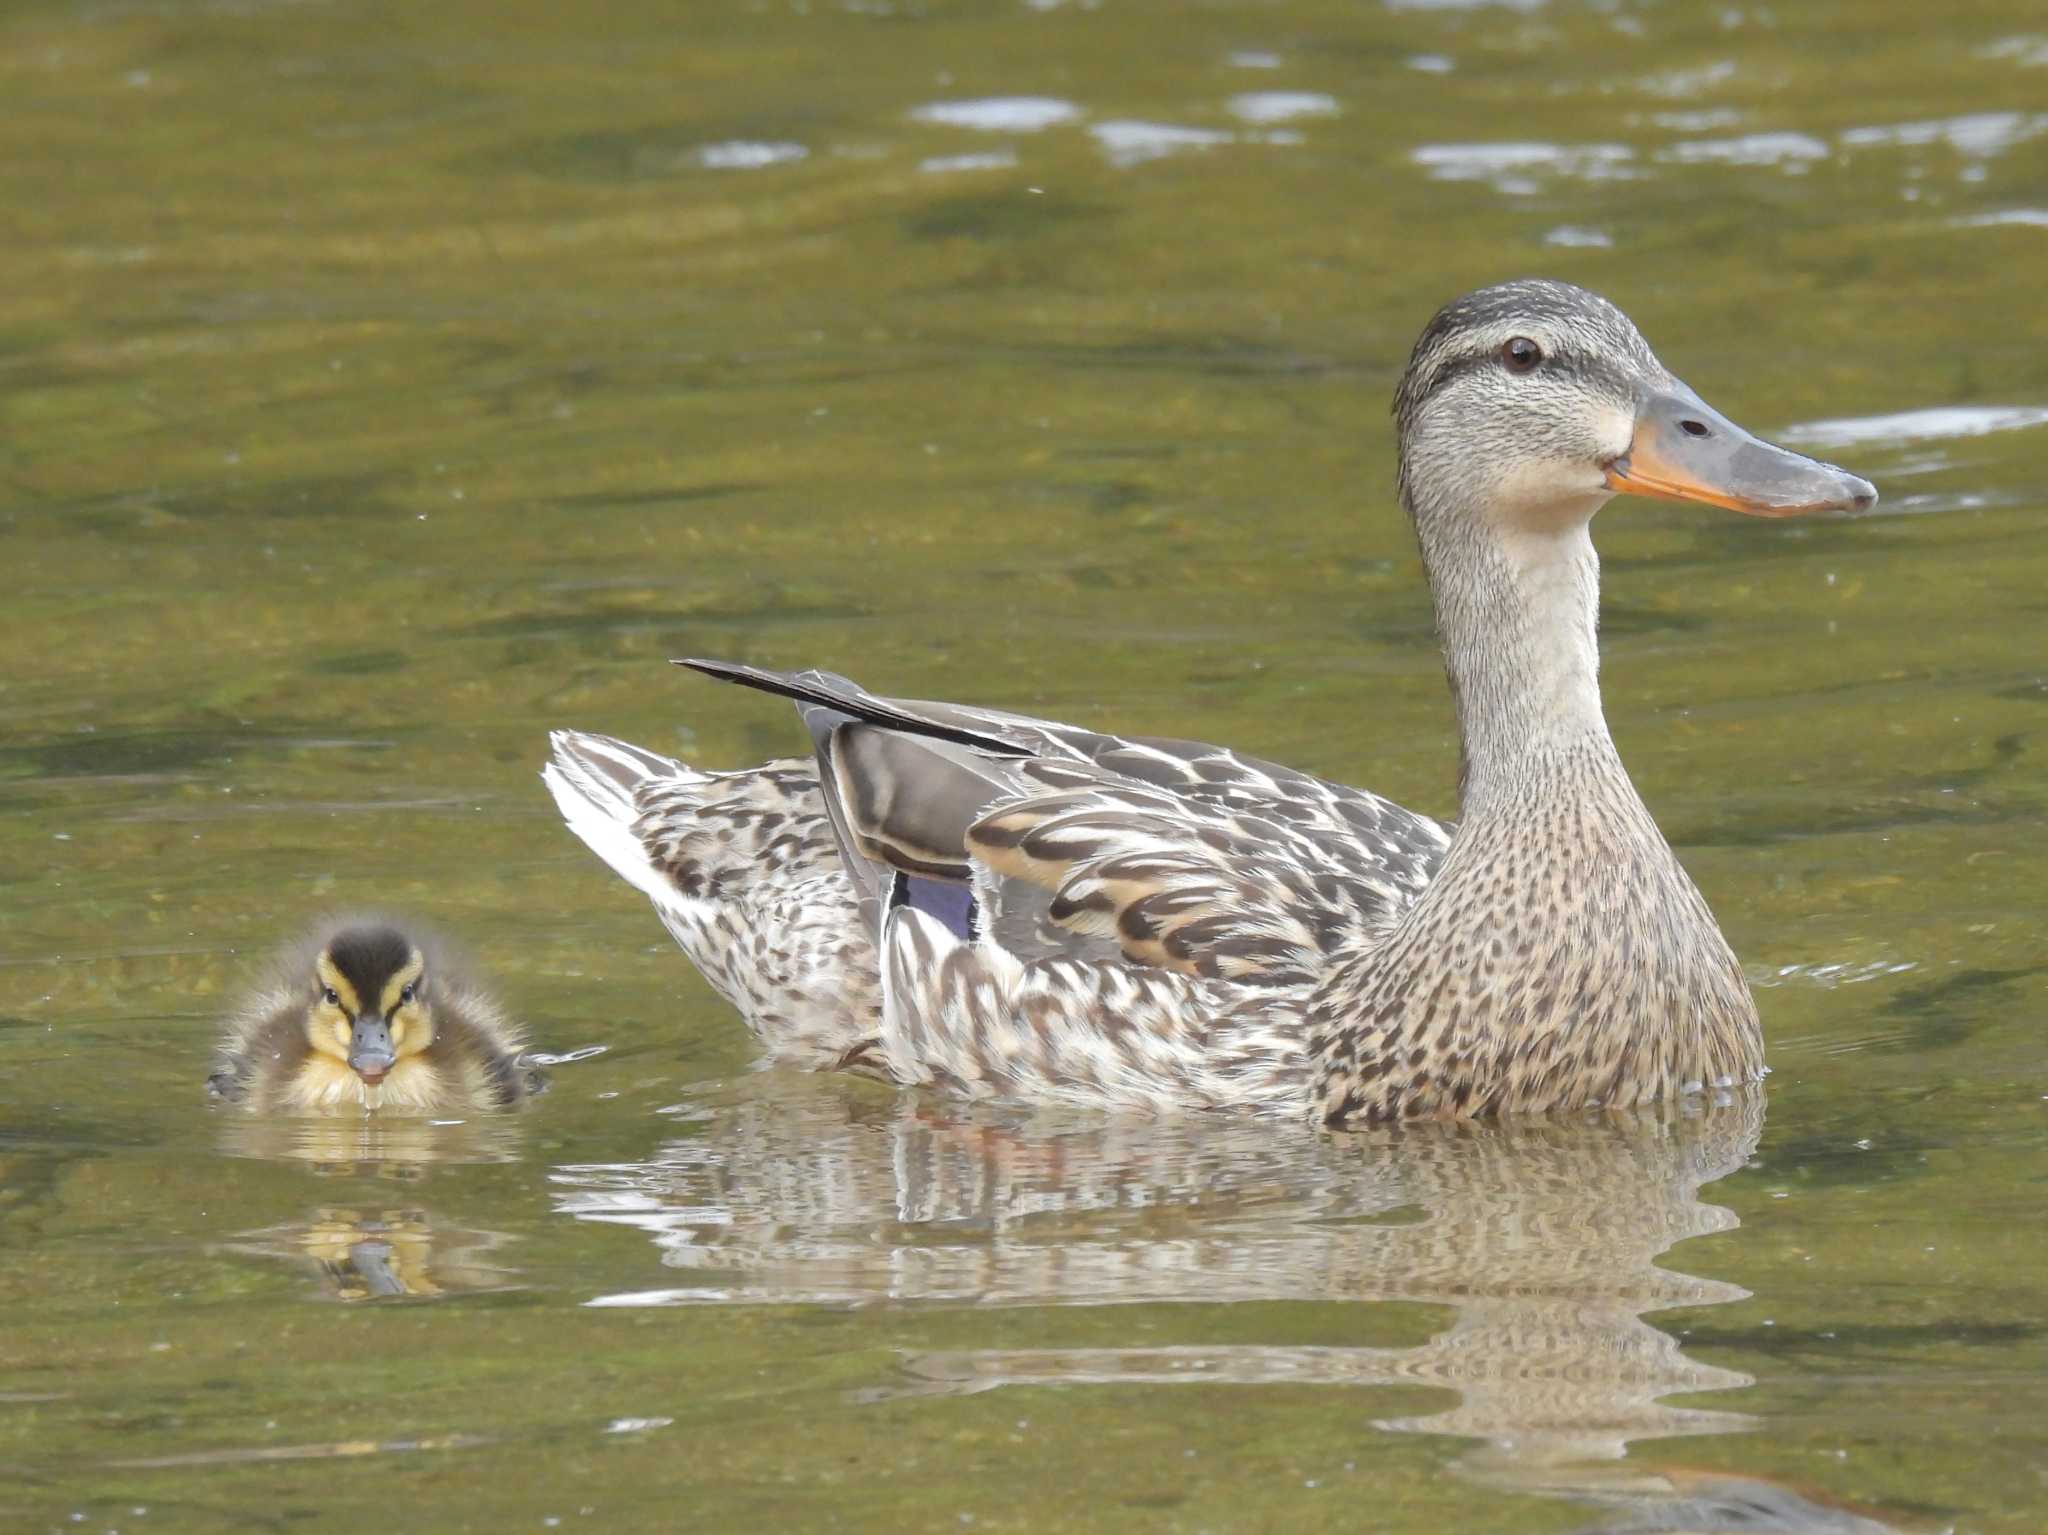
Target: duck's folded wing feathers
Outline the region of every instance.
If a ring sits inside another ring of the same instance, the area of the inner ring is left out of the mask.
[[[1278,986],[1307,985],[1339,950],[1373,942],[1407,904],[1407,890],[1397,882],[1364,877],[1319,834],[1126,780],[1094,764],[1033,759],[996,760],[960,746],[855,723],[836,730],[828,746],[831,793],[856,861],[916,879],[972,884],[976,932],[1024,958],[1058,955],[1122,961],[1215,979]]]
[[[1085,743],[1075,739],[1088,733],[1053,726],[1095,766],[1123,780],[1164,790],[1176,799],[1254,815],[1266,822],[1276,822],[1316,843],[1320,861],[1335,861],[1354,874],[1386,882],[1391,894],[1411,898],[1428,884],[1448,847],[1454,826],[1408,809],[1369,791],[1350,787],[1211,744],[1170,738],[1091,736]]]
[[[824,671],[780,672],[738,663],[696,659],[676,663],[718,678],[790,698],[798,704],[822,757],[834,714],[908,736],[951,743],[992,758],[1029,760],[1047,787],[1059,787],[1058,765],[1075,764],[1101,769],[1100,777],[1163,789],[1179,800],[1243,809],[1316,837],[1355,873],[1380,880],[1410,898],[1429,882],[1447,850],[1454,827],[1374,794],[1207,743],[1169,738],[1115,735],[1001,710],[877,696],[842,676]],[[1079,774],[1073,787],[1092,780]]]
[[[1375,941],[1429,882],[1449,845],[1450,827],[1379,797],[1200,742],[1115,736],[996,710],[883,698],[827,671],[777,672],[736,663],[687,661],[694,670],[793,699],[813,738],[831,818],[865,915],[875,924],[906,895],[895,878],[972,885],[976,931],[1024,958],[1059,955],[1123,961],[1239,983],[1298,985],[1320,971],[1336,950]]]
[[[1307,985],[1323,972],[1334,954],[1375,943],[1413,899],[1405,883],[1365,873],[1325,839],[1263,816],[1184,799],[1104,777],[1100,782],[998,804],[967,830],[967,846],[977,865],[997,877],[1050,890],[1048,920],[1074,931],[1112,939],[1126,960],[1196,976],[1273,986]]]

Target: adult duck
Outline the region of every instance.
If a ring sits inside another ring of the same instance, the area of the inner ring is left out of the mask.
[[[1615,493],[1653,495],[1770,517],[1867,509],[1877,496],[1866,480],[1761,441],[1713,410],[1663,366],[1623,312],[1593,293],[1556,281],[1520,280],[1475,291],[1445,306],[1423,331],[1396,392],[1401,498],[1419,534],[1462,736],[1460,822],[1444,824],[1372,795],[1199,743],[1113,736],[993,710],[883,699],[830,672],[779,673],[712,661],[685,665],[796,700],[814,755],[729,774],[704,773],[610,738],[558,732],[544,776],[572,830],[645,894],[685,951],[776,1055],[970,1093],[1118,1106],[1244,1108],[1348,1122],[1633,1105],[1752,1081],[1764,1072],[1759,1018],[1738,962],[1628,777],[1605,724],[1597,681],[1598,566],[1589,523]]]

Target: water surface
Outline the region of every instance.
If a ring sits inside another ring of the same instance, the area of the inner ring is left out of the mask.
[[[2016,0],[1928,22],[1925,6],[1571,4],[729,3],[688,8],[87,3],[15,5],[0,22],[10,234],[0,261],[0,1069],[0,1523],[31,1529],[407,1528],[2031,1532],[2048,1523],[2048,1068],[2042,971],[2048,328],[2036,288],[2048,232],[2048,26]],[[675,654],[838,667],[878,687],[1229,742],[1448,813],[1456,750],[1411,536],[1393,505],[1388,397],[1415,331],[1456,290],[1535,271],[1610,293],[1699,391],[1748,426],[1845,460],[1885,492],[1878,516],[1809,526],[1622,501],[1601,516],[1608,711],[1637,781],[1752,970],[1777,1071],[1766,1096],[1695,1116],[1363,1134],[1010,1113],[750,1068],[744,1033],[667,945],[649,911],[560,828],[534,776],[549,726],[601,729],[715,766],[794,748],[783,710],[668,669]],[[270,949],[325,909],[412,911],[458,937],[550,1051],[582,1052],[529,1114],[498,1124],[261,1124],[210,1113],[198,1089],[220,1013]]]

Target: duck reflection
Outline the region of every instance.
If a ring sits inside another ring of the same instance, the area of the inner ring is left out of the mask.
[[[515,1272],[492,1261],[498,1248],[508,1240],[500,1234],[449,1226],[422,1208],[372,1210],[324,1207],[312,1211],[307,1219],[249,1233],[233,1244],[236,1251],[288,1260],[310,1271],[326,1295],[347,1302],[440,1296],[452,1292],[477,1292],[512,1288]]]
[[[226,1156],[308,1164],[321,1173],[367,1173],[398,1181],[417,1181],[436,1163],[511,1162],[519,1155],[522,1126],[505,1118],[456,1121],[386,1118],[361,1115],[351,1118],[268,1117],[223,1119],[219,1145]]]
[[[668,1112],[680,1131],[645,1162],[562,1165],[549,1174],[563,1214],[643,1229],[675,1276],[665,1287],[598,1298],[598,1304],[641,1305],[733,1300],[854,1304],[930,1300],[1015,1305],[1274,1300],[1423,1300],[1458,1310],[1441,1349],[1490,1358],[1503,1325],[1561,1322],[1597,1306],[1603,1315],[1741,1299],[1739,1288],[1658,1270],[1651,1260],[1682,1239],[1734,1228],[1734,1216],[1697,1198],[1699,1187],[1743,1165],[1757,1141],[1761,1107],[1750,1099],[1693,1115],[1609,1115],[1562,1122],[1400,1125],[1349,1135],[1222,1117],[1140,1119],[957,1105],[906,1096],[874,1101],[856,1088],[771,1072],[726,1101],[679,1105]],[[1673,1369],[1668,1337],[1640,1324],[1624,1357]],[[1705,1389],[1691,1369],[1667,1390]],[[1483,1407],[1462,1421],[1483,1433]]]
[[[1031,1305],[1252,1301],[1407,1301],[1446,1307],[1449,1323],[1420,1347],[1211,1347],[950,1350],[907,1357],[899,1380],[870,1396],[961,1394],[1023,1384],[1204,1383],[1440,1386],[1456,1398],[1440,1411],[1375,1421],[1380,1430],[1457,1435],[1480,1441],[1454,1468],[1484,1485],[1587,1501],[1606,1510],[1601,1532],[1722,1531],[1863,1535],[1890,1527],[1774,1483],[1717,1473],[1709,1478],[1622,1461],[1632,1441],[1755,1429],[1747,1414],[1665,1404],[1663,1398],[1748,1386],[1750,1376],[1691,1360],[1644,1313],[1744,1299],[1740,1287],[1660,1269],[1655,1260],[1683,1239],[1734,1229],[1736,1217],[1698,1194],[1749,1160],[1761,1132],[1762,1097],[1558,1121],[1395,1125],[1345,1135],[1215,1118],[1117,1120],[863,1096],[842,1084],[771,1073],[735,1101],[675,1107],[679,1133],[646,1162],[557,1167],[555,1206],[578,1219],[638,1227],[656,1244],[671,1283],[592,1299],[602,1307],[730,1301],[848,1304],[930,1301]]]
[[[420,1207],[389,1207],[380,1199],[375,1207],[319,1206],[298,1220],[241,1234],[228,1244],[233,1251],[291,1262],[310,1273],[328,1297],[353,1302],[508,1289],[519,1283],[517,1271],[496,1261],[509,1239],[501,1234],[453,1225]],[[238,1118],[222,1121],[221,1148],[225,1155],[305,1165],[317,1177],[401,1184],[421,1184],[435,1165],[509,1162],[519,1155],[521,1127],[503,1119],[444,1122],[361,1116],[354,1118]]]

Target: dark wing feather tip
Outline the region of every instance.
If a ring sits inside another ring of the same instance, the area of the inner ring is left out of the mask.
[[[1031,755],[1030,749],[1001,737],[932,719],[867,692],[846,678],[818,670],[790,673],[702,658],[678,658],[672,663],[714,678],[841,713],[861,722],[968,747],[1007,759]]]

